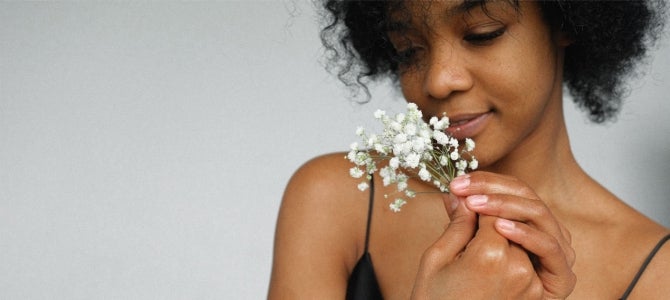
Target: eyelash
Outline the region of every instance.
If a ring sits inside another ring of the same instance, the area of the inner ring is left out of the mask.
[[[483,45],[495,39],[495,38],[500,37],[506,30],[505,26],[501,28],[494,31],[478,34],[469,34],[464,37],[464,40],[470,43],[477,45]]]
[[[408,63],[412,62],[417,52],[418,51],[416,47],[410,47],[406,49],[401,51],[397,51],[395,56],[397,61],[402,64]]]
[[[503,27],[502,28],[489,32],[478,34],[469,34],[465,35],[463,39],[468,42],[475,45],[485,45],[504,34],[507,28]],[[400,51],[396,51],[395,58],[399,64],[411,64],[415,58],[416,53],[420,50],[416,47],[407,47],[409,48]]]

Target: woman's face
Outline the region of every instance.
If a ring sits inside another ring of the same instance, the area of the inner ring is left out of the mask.
[[[445,111],[451,120],[450,133],[460,139],[471,136],[477,143],[475,154],[483,168],[521,149],[531,153],[539,147],[545,146],[553,140],[552,132],[563,120],[561,108],[562,68],[563,61],[562,50],[564,42],[557,38],[543,20],[539,6],[533,1],[520,1],[518,9],[505,1],[489,1],[483,10],[479,4],[469,8],[461,1],[406,1],[411,18],[407,18],[404,13],[392,14],[394,21],[389,36],[401,59],[399,67],[401,88],[406,99],[417,104],[426,116],[441,116]]]

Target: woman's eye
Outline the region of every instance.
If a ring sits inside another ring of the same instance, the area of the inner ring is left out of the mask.
[[[500,36],[505,32],[506,28],[504,27],[490,32],[474,34],[469,34],[465,35],[464,40],[473,44],[478,45],[483,45],[491,41]]]
[[[411,62],[415,57],[417,52],[417,48],[411,47],[409,48],[397,51],[397,58],[399,62],[404,63]]]

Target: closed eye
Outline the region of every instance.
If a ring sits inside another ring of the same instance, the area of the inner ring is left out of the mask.
[[[397,57],[396,58],[399,63],[404,64],[412,62],[415,58],[418,51],[419,51],[418,48],[414,47],[410,47],[403,50],[400,50],[396,52]]]
[[[463,39],[468,42],[475,45],[485,45],[497,38],[501,36],[506,31],[506,27],[503,27],[496,30],[484,33],[470,34],[465,35]]]

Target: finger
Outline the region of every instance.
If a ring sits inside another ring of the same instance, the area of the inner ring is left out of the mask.
[[[518,287],[522,287],[529,299],[539,299],[543,293],[544,288],[541,281],[534,268],[527,250],[520,245],[509,240],[498,232],[494,225],[499,218],[490,216],[479,215],[479,226],[476,235],[466,249],[459,261],[467,263],[469,269],[481,269],[490,274],[504,274],[504,276],[498,279],[506,282],[503,284],[511,284]]]
[[[569,268],[566,253],[563,248],[555,237],[530,226],[524,223],[507,220],[508,219],[497,218],[495,222],[495,228],[500,234],[511,241],[520,245],[525,249],[536,255],[542,264],[547,270],[559,272]]]
[[[475,234],[477,223],[477,218],[476,214],[468,209],[463,202],[453,196],[444,195],[443,199],[445,207],[449,213],[450,217],[450,222],[443,233],[437,241],[426,250],[422,259],[423,263],[430,264],[434,266],[442,266],[454,260],[465,248]]]
[[[506,244],[509,244],[506,238],[500,235],[495,228],[495,223],[498,218],[496,217],[484,215],[480,215],[478,221],[478,227],[477,236],[488,239],[492,241],[505,241]]]
[[[460,198],[450,193],[446,194],[443,194],[443,203],[446,211],[450,219],[450,220],[454,217],[453,215],[459,204],[461,202],[465,199],[464,198]]]
[[[490,194],[488,195],[473,195],[466,197],[466,206],[471,210],[481,214],[494,216],[515,221],[524,222],[536,227],[540,230],[545,231],[560,238],[568,240],[552,213],[545,203],[540,200],[526,198],[503,194]]]
[[[495,223],[495,228],[502,236],[519,245],[536,256],[540,266],[537,272],[538,276],[542,279],[546,289],[553,294],[558,294],[569,293],[574,285],[576,278],[571,268],[574,258],[574,251],[571,247],[565,248],[552,236],[536,229],[526,224],[505,219],[498,218]]]
[[[467,246],[463,255],[477,259],[477,262],[488,265],[489,264],[503,261],[506,256],[510,246],[509,240],[498,232],[495,228],[495,223],[496,217],[479,215],[478,226],[475,236]]]
[[[572,236],[570,232],[566,227],[561,224],[559,224],[562,234],[566,241],[568,246],[572,249]],[[575,263],[576,259],[576,253],[574,250],[570,252],[569,253],[573,254],[568,256],[568,262],[571,268],[572,267],[573,267]]]
[[[527,199],[519,197],[506,195],[473,195],[466,198],[466,204],[468,208],[478,213],[485,215],[495,216],[513,221],[524,222],[535,228],[540,232],[544,232],[554,237],[559,243],[566,253],[571,251],[571,237],[569,231],[560,225],[544,202],[539,200]],[[573,259],[570,264],[574,263]]]
[[[460,176],[451,181],[449,186],[450,192],[458,196],[466,196],[478,194],[506,194],[518,196],[531,199],[540,199],[529,186],[517,178],[500,174],[481,171],[477,171]]]

